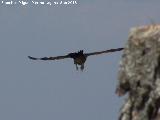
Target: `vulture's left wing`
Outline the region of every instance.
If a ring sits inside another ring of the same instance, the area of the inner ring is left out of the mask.
[[[114,49],[111,49],[103,51],[96,52],[88,53],[85,54],[86,57],[93,55],[97,55],[101,54],[106,53],[114,52],[123,50],[125,48],[118,48]]]

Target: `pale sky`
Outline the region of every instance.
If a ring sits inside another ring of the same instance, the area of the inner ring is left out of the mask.
[[[62,5],[52,6],[43,5],[39,6],[29,4],[25,6],[17,5],[5,5],[0,4],[0,33],[1,37],[0,42],[0,53],[1,57],[0,68],[1,77],[0,82],[0,120],[116,120],[118,117],[120,108],[123,103],[124,97],[120,98],[115,95],[119,65],[119,62],[121,58],[122,52],[118,52],[111,54],[105,54],[97,56],[93,56],[88,58],[83,72],[76,70],[72,59],[67,59],[59,61],[32,61],[27,58],[28,55],[39,57],[63,55],[83,49],[86,52],[91,52],[113,48],[124,47],[127,41],[129,30],[132,27],[142,25],[151,24],[151,20],[158,24],[160,20],[160,0],[81,0],[77,0],[78,5]]]

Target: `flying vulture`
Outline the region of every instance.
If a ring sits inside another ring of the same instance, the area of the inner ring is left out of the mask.
[[[114,52],[123,50],[125,48],[118,48],[114,49],[111,49],[97,52],[87,53],[83,53],[83,50],[77,51],[79,52],[70,53],[66,55],[53,57],[47,57],[37,58],[29,56],[28,57],[29,59],[36,60],[58,60],[68,58],[72,58],[74,61],[75,66],[76,64],[76,68],[78,71],[78,65],[79,65],[81,70],[83,71],[84,67],[84,64],[88,56],[97,55],[101,54],[106,53]]]

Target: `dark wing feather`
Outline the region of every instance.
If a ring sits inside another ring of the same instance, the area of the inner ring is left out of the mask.
[[[103,51],[98,52],[86,53],[85,56],[87,57],[93,55],[97,55],[105,53],[114,52],[123,50],[125,48],[117,48],[115,49],[111,49]]]
[[[37,58],[29,56],[28,57],[29,59],[36,60],[58,60],[67,58],[71,58],[70,57],[69,55],[64,55],[66,56],[61,56],[51,57],[47,57]]]

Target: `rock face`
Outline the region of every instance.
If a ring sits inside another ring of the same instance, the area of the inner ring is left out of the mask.
[[[120,67],[118,79],[119,79],[116,92],[119,96],[122,96],[128,93],[128,96],[124,104],[121,109],[120,113],[119,120],[151,120],[158,119],[155,117],[157,117],[160,105],[160,25],[151,25],[147,26],[144,26],[132,28],[129,35],[128,41],[123,52],[122,59],[120,65]]]

